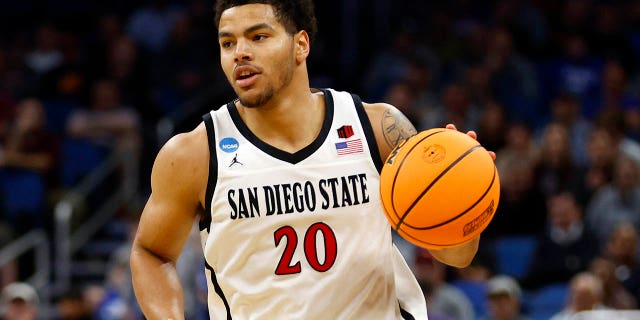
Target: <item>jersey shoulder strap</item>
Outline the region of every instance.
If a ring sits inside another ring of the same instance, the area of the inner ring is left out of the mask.
[[[379,174],[381,172],[383,164],[377,142],[371,122],[361,100],[359,96],[355,94],[351,94],[356,110],[359,119],[366,138],[370,153],[372,159]]]

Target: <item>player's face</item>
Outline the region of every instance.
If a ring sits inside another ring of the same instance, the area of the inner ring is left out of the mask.
[[[294,52],[294,39],[277,20],[270,5],[258,4],[250,4],[230,8],[224,11],[219,22],[219,41],[221,56],[221,65],[226,76],[243,105],[247,107],[258,107],[265,104],[291,82],[296,64]]]

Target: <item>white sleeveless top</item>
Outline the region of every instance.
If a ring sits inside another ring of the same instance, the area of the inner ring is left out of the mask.
[[[243,123],[233,102],[204,116],[211,157],[207,192],[208,216],[200,222],[201,238],[206,264],[209,312],[212,319],[426,319],[426,303],[416,280],[400,254],[392,243],[391,228],[383,212],[379,195],[379,174],[382,164],[370,122],[358,97],[352,94],[323,89],[326,105],[324,124],[314,143],[293,154],[275,148],[258,139]]]

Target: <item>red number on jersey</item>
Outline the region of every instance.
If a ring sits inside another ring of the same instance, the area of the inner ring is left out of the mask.
[[[312,268],[319,272],[324,272],[330,269],[333,265],[336,259],[337,253],[337,242],[335,234],[329,226],[323,223],[319,222],[310,226],[305,234],[304,241],[304,251],[307,261]],[[292,265],[291,264],[298,241],[296,230],[289,226],[284,226],[275,231],[274,236],[276,248],[284,236],[287,238],[285,249],[276,269],[274,274],[281,275],[292,274],[301,272],[301,265],[299,261]],[[317,235],[319,231],[322,234],[325,254],[324,263],[319,261],[317,249]]]
[[[301,271],[301,265],[299,261],[292,266],[291,261],[297,245],[297,235],[295,231],[292,227],[288,226],[284,226],[275,231],[274,236],[275,244],[277,248],[282,238],[286,236],[286,244],[285,249],[276,269],[275,272],[278,275],[282,275],[298,273]]]

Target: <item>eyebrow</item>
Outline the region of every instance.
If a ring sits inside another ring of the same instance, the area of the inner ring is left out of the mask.
[[[246,35],[261,29],[268,29],[274,31],[272,30],[276,30],[268,24],[266,23],[260,23],[247,28],[242,34]],[[223,31],[218,33],[218,38],[228,37],[232,37],[232,33]]]

